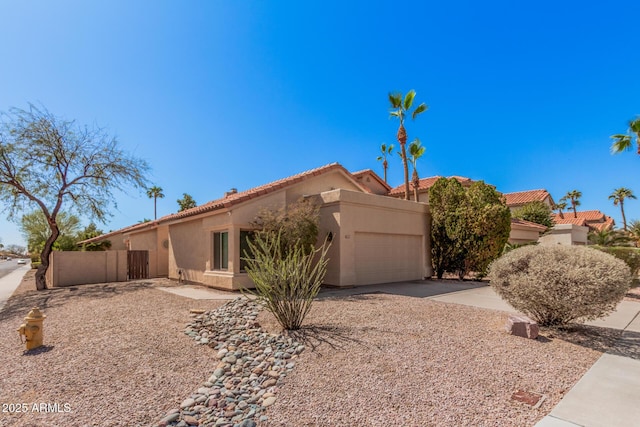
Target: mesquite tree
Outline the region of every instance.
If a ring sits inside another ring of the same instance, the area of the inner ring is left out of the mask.
[[[108,208],[115,205],[113,192],[131,186],[145,189],[147,181],[145,175],[149,168],[147,163],[124,152],[119,146],[117,140],[100,127],[81,126],[72,121],[59,118],[44,109],[31,105],[25,110],[15,108],[1,115],[0,130],[0,199],[12,218],[20,210],[37,208],[43,212],[49,226],[50,233],[40,254],[41,263],[36,272],[36,285],[38,290],[46,289],[46,272],[49,266],[49,256],[60,232],[57,220],[63,205],[66,211],[80,213],[102,221],[108,213]]]

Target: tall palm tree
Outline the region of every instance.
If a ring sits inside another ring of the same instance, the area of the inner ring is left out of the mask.
[[[163,189],[162,188],[157,186],[152,186],[154,187],[148,188],[146,193],[149,198],[153,198],[154,200],[154,219],[157,219],[157,199],[160,198],[164,198],[165,195],[162,193]]]
[[[560,218],[564,218],[563,211],[564,210],[567,208],[567,203],[561,199],[561,201],[554,203],[553,210],[557,210],[560,217]]]
[[[412,88],[404,97],[401,93],[389,93],[388,97],[391,107],[390,116],[398,118],[400,122],[397,134],[397,139],[400,145],[401,151],[401,155],[404,169],[405,199],[409,201],[409,183],[408,166],[406,148],[407,134],[404,125],[405,117],[409,112],[411,110],[416,93]],[[411,114],[412,119],[414,119],[420,114],[427,110],[428,108],[426,104],[422,103],[415,108]]]
[[[409,153],[411,157],[411,161],[413,169],[412,179],[412,183],[414,191],[414,199],[417,203],[418,199],[419,178],[417,170],[417,160],[425,154],[426,148],[422,146],[420,140],[417,138],[409,144]]]
[[[377,157],[377,161],[382,161],[382,164],[384,172],[384,180],[386,184],[387,182],[387,171],[388,167],[387,156],[392,154],[394,146],[395,145],[391,144],[387,147],[385,143],[381,144],[381,149],[382,155]]]
[[[611,136],[614,142],[611,148],[613,153],[619,153],[623,151],[626,151],[632,148],[634,136],[631,134],[635,134],[635,140],[637,148],[637,154],[640,154],[640,116],[634,120],[629,120],[629,128],[627,134],[616,134]]]
[[[613,201],[614,206],[620,205],[623,223],[623,227],[624,231],[627,231],[627,226],[626,219],[624,211],[624,200],[628,198],[629,199],[637,199],[637,198],[630,189],[622,187],[614,190],[614,192],[607,198]]]
[[[565,196],[560,199],[561,202],[564,202],[569,201],[574,212],[574,217],[577,218],[577,206],[580,206],[580,200],[579,200],[582,196],[581,192],[577,190],[573,190],[568,192]]]

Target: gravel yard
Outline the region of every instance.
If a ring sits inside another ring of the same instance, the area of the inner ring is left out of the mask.
[[[504,313],[410,297],[377,294],[317,300],[303,330],[293,335],[307,346],[291,372],[277,386],[276,403],[267,409],[268,420],[259,426],[511,426],[532,426],[544,416],[616,339],[618,331],[583,327],[571,333],[543,330],[542,337],[534,341],[507,335],[503,330],[506,317]],[[0,413],[0,426],[152,426],[198,388],[210,376],[219,362],[214,349],[196,343],[183,333],[191,308],[214,309],[225,301],[191,300],[153,288],[170,284],[167,280],[84,286],[40,292],[30,291],[34,281],[28,277],[0,313],[0,332],[4,338],[0,344],[0,404],[29,404],[29,413]],[[48,317],[45,321],[45,349],[25,356],[15,330],[31,307],[38,305]],[[510,398],[517,390],[539,393],[547,396],[538,410]],[[61,413],[39,413],[31,411],[33,403],[59,403]],[[257,319],[266,330],[277,332],[274,317],[263,311]],[[72,411],[65,412],[65,402]]]

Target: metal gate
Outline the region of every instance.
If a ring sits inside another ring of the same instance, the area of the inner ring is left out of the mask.
[[[140,250],[128,250],[127,253],[127,272],[128,280],[147,279],[149,270],[148,267],[149,262],[148,251]]]

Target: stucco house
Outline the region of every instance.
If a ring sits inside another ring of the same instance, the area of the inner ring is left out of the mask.
[[[369,170],[351,174],[338,163],[328,165],[241,192],[233,191],[227,193],[221,198],[191,209],[162,217],[155,221],[135,225],[91,239],[86,242],[110,239],[113,249],[149,250],[149,270],[152,277],[163,276],[225,289],[238,289],[252,286],[241,259],[254,220],[261,209],[280,209],[302,198],[313,198],[320,206],[320,238],[329,237],[332,243],[329,252],[329,262],[324,284],[336,286],[351,286],[421,279],[432,275],[430,252],[430,217],[428,205],[387,197],[388,187],[376,174]]]
[[[504,194],[507,206],[513,211],[527,204],[535,201],[539,201],[544,203],[552,210],[555,204],[549,192],[544,189],[537,189],[535,190],[530,190],[517,192],[507,193]]]
[[[615,226],[615,222],[612,217],[606,215],[598,210],[590,210],[586,211],[579,211],[575,212],[569,211],[562,214],[554,214],[553,219],[556,224],[575,224],[588,227],[590,231],[594,231],[611,230]]]

